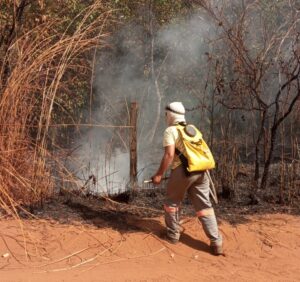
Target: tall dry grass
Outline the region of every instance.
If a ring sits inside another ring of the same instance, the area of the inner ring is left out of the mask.
[[[78,62],[77,58],[92,48],[103,45],[106,36],[105,29],[110,13],[104,11],[101,2],[97,2],[80,13],[72,23],[67,25],[63,20],[52,20],[40,25],[29,31],[20,35],[9,45],[1,66],[0,79],[1,83],[0,88],[0,206],[5,212],[15,214],[22,209],[40,204],[48,197],[52,195],[55,184],[54,175],[61,173],[59,164],[53,165],[53,154],[48,148],[48,135],[52,120],[53,109],[59,94],[62,93],[68,82],[63,77],[70,69],[79,76],[78,70],[89,66],[87,61]],[[65,31],[60,32],[62,26],[66,26]]]

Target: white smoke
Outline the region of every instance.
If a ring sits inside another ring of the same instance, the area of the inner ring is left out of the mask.
[[[127,126],[129,122],[130,103],[136,101],[139,105],[138,132],[138,162],[139,180],[150,177],[154,172],[159,164],[162,154],[162,134],[166,125],[164,119],[164,106],[171,101],[182,101],[186,108],[191,108],[198,104],[204,87],[207,70],[207,52],[209,52],[209,39],[215,33],[212,27],[202,15],[198,14],[186,19],[179,19],[175,22],[160,29],[151,38],[142,26],[131,24],[127,25],[113,35],[110,42],[111,48],[101,52],[97,60],[97,64],[94,87],[94,106],[92,116],[95,123],[108,125]],[[77,142],[81,147],[76,153],[80,164],[83,168],[76,174],[80,175],[85,170],[86,175],[94,174],[97,180],[96,191],[112,193],[126,188],[129,178],[129,128],[92,128]],[[158,101],[155,80],[157,80],[162,101]],[[192,92],[188,85],[192,82],[197,91]],[[155,119],[159,117],[158,127],[153,129]],[[150,138],[149,132],[155,130],[154,139]],[[160,102],[160,112],[156,111]],[[187,114],[187,119],[193,118]]]

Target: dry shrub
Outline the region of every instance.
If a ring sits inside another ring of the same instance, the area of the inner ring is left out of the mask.
[[[55,170],[59,170],[60,166],[53,167],[53,154],[48,148],[47,141],[49,128],[52,120],[53,108],[59,93],[63,92],[67,82],[63,79],[67,71],[82,69],[84,63],[88,68],[88,61],[83,62],[76,59],[84,53],[97,46],[101,46],[105,38],[104,28],[110,13],[104,11],[100,1],[90,6],[74,19],[74,22],[67,26],[65,21],[52,20],[42,24],[19,36],[8,46],[5,57],[2,61],[0,77],[1,81],[0,90],[0,136],[0,207],[9,213],[16,212],[19,208],[37,205],[53,193]],[[66,26],[66,30],[62,33],[62,26]]]

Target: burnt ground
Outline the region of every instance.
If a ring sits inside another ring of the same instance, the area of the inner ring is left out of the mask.
[[[63,193],[45,204],[43,208],[34,210],[33,213],[39,216],[48,218],[50,217],[60,221],[68,221],[67,213],[76,214],[86,221],[98,227],[110,227],[121,232],[137,231],[141,228],[137,226],[133,223],[140,219],[146,218],[150,219],[163,215],[163,205],[165,193],[165,188],[154,188],[147,190],[138,190],[133,193],[127,192],[108,197],[100,196],[69,193]],[[300,201],[294,201],[294,205],[285,205],[277,203],[273,201],[260,200],[255,204],[250,204],[249,196],[245,196],[243,202],[240,198],[225,199],[219,194],[219,204],[214,206],[218,220],[224,220],[233,225],[245,223],[248,221],[249,215],[275,214],[280,213],[295,215],[300,215]],[[188,198],[185,198],[182,204],[182,208],[181,213],[183,218],[186,217],[194,216],[194,210]]]
[[[68,220],[68,213],[76,214],[86,221],[90,222],[99,228],[105,225],[121,231],[136,230],[140,228],[131,223],[138,219],[147,218],[152,218],[163,215],[163,207],[165,192],[165,181],[159,187],[155,187],[151,184],[144,187],[137,187],[134,191],[130,190],[116,195],[95,195],[90,193],[75,191],[62,191],[53,198],[45,203],[41,208],[30,209],[31,213],[42,217],[53,218],[59,221],[64,221]],[[280,175],[278,172],[278,166],[273,166],[271,171],[269,188],[264,191],[256,190],[256,201],[253,201],[251,187],[251,171],[247,169],[242,170],[237,173],[235,187],[230,187],[231,194],[224,194],[222,184],[215,181],[219,204],[214,206],[218,219],[226,221],[233,225],[247,222],[248,215],[259,215],[277,213],[282,213],[294,215],[300,215],[300,173],[294,181],[293,189],[285,189],[282,194],[283,203],[280,203]],[[183,217],[194,215],[194,210],[188,198],[185,198],[182,204],[181,213]],[[28,217],[21,210],[20,215],[23,217]]]

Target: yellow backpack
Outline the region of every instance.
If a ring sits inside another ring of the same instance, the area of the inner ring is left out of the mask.
[[[188,125],[184,124],[177,124],[176,127],[186,152],[180,152],[176,147],[176,153],[179,157],[182,163],[186,168],[186,172],[189,173],[197,171],[202,171],[209,170],[215,168],[215,162],[212,154],[208,146],[202,137],[202,133],[193,125],[189,124]]]

